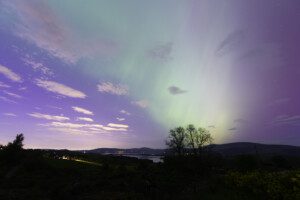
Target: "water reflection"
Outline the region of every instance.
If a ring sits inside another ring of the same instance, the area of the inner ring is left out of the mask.
[[[163,162],[163,156],[145,155],[122,155],[128,157],[132,157],[140,159],[146,159],[151,160],[155,163]]]

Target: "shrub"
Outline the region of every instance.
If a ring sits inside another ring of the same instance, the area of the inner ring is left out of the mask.
[[[254,171],[245,173],[235,172],[231,172],[227,174],[226,179],[228,185],[241,192],[245,194],[249,194],[254,196],[260,199],[271,199],[275,200],[280,199],[292,200],[296,199],[300,199],[300,171],[294,171],[272,172],[267,172]]]

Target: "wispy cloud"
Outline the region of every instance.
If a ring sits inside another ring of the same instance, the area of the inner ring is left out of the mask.
[[[72,108],[74,111],[88,115],[93,115],[93,112],[81,107],[73,106]]]
[[[17,115],[13,113],[3,113],[3,115],[11,117],[16,117]]]
[[[119,128],[126,128],[126,130],[129,126],[124,124],[120,124],[110,123],[106,126],[110,127]]]
[[[70,120],[70,118],[62,116],[51,115],[38,113],[34,112],[36,113],[28,113],[29,116],[36,118],[49,120],[58,121],[63,121]]]
[[[90,135],[94,133],[105,133],[105,131],[101,129],[104,126],[97,124],[78,124],[74,123],[56,122],[50,122],[52,123],[42,124],[39,125],[43,126],[48,127],[49,130],[56,131],[68,134],[83,135]]]
[[[102,127],[103,130],[110,131],[124,131],[124,132],[128,130],[125,128],[119,128],[109,127],[105,126],[107,127]]]
[[[129,89],[128,86],[120,84],[114,84],[110,82],[101,82],[103,83],[99,83],[97,86],[99,92],[112,94],[115,95],[127,95],[129,93]]]
[[[116,119],[119,121],[124,121],[126,119],[124,118],[117,117]]]
[[[51,69],[43,65],[43,63],[34,61],[32,58],[26,57],[22,59],[24,62],[24,64],[32,67],[34,71],[38,71],[42,73],[43,75],[52,76],[53,76],[54,73],[53,73]]]
[[[98,37],[92,40],[88,39],[84,39],[78,40],[79,36],[75,34],[69,26],[57,14],[46,1],[31,1],[25,2],[21,0],[10,0],[4,2],[3,5],[15,16],[14,21],[13,31],[17,36],[34,44],[41,49],[46,50],[49,54],[58,58],[69,64],[74,64],[81,58],[97,56],[102,56],[109,57],[115,54],[117,50],[117,46],[114,42]]]
[[[155,46],[155,47],[148,51],[148,54],[150,58],[156,61],[163,62],[165,62],[171,59],[171,54],[173,46],[173,43],[169,42],[170,43],[167,43]]]
[[[288,116],[290,115],[280,115],[278,116],[269,124],[274,126],[281,125],[287,125],[300,126],[300,115]]]
[[[245,65],[249,67],[253,67],[260,70],[267,70],[275,68],[284,67],[287,62],[286,58],[284,56],[284,52],[282,52],[282,48],[279,44],[275,43],[259,43],[259,45],[254,47],[250,50],[241,56],[238,60],[240,65]]]
[[[169,93],[173,95],[176,95],[186,93],[187,91],[180,88],[176,86],[170,86],[168,89]]]
[[[228,53],[233,50],[244,40],[245,36],[245,34],[243,30],[238,30],[229,34],[221,43],[218,47],[215,52],[216,55],[221,56],[222,56]]]
[[[95,121],[91,118],[83,117],[77,117],[77,121],[82,121],[91,122]]]
[[[131,113],[123,109],[123,110],[120,111],[120,113],[127,115],[131,115]]]
[[[116,127],[104,126],[100,124],[87,124],[75,123],[55,122],[50,122],[52,123],[44,124],[39,124],[43,126],[49,127],[50,130],[60,131],[61,132],[69,134],[81,134],[88,135],[104,133],[115,132],[126,132],[128,128],[124,127]]]
[[[131,104],[135,105],[141,108],[145,108],[149,106],[149,102],[146,100],[141,100],[139,101],[132,101]]]
[[[66,42],[68,35],[68,30],[47,4],[46,2],[39,1],[35,1],[25,2],[17,0],[11,0],[13,1],[6,2],[6,6],[11,9],[12,12],[17,15],[17,19],[15,22],[15,34],[21,38],[26,40],[47,51],[52,55],[61,59],[69,63],[75,63],[78,59],[77,55],[70,51],[64,45]]]
[[[86,127],[101,128],[103,127],[103,125],[97,124],[85,124],[71,123],[67,122],[69,123],[63,122],[52,122],[51,125],[57,127],[73,128],[81,128]]]
[[[12,97],[20,99],[21,98],[23,97],[19,95],[11,92],[5,91],[3,91],[4,93]]]
[[[48,130],[62,133],[66,134],[77,135],[91,136],[92,135],[95,133],[105,133],[105,131],[99,130],[101,129],[97,130],[93,130],[95,131],[89,130],[84,130],[76,128],[60,127],[58,127],[50,125],[45,125],[41,124],[39,125],[48,127]]]
[[[238,129],[236,127],[232,127],[232,128],[227,129],[230,131],[236,131]]]
[[[0,96],[0,100],[10,103],[15,103],[16,105],[17,102],[10,99],[4,96]]]
[[[64,96],[75,98],[86,98],[86,94],[85,94],[82,92],[74,89],[68,86],[64,85],[63,84],[52,81],[37,79],[36,82],[37,86],[38,86],[48,91]]]
[[[62,108],[60,107],[49,105],[47,105],[47,107],[55,109],[62,110]]]
[[[13,72],[13,71],[6,67],[0,64],[0,74],[2,74],[9,79],[14,82],[22,82],[22,78],[17,74]]]
[[[277,106],[285,104],[289,102],[290,100],[290,98],[280,98],[278,99],[277,99],[269,103],[268,106]]]
[[[0,81],[0,88],[10,88],[10,86]]]
[[[27,87],[22,87],[18,88],[18,90],[22,91],[27,90]]]

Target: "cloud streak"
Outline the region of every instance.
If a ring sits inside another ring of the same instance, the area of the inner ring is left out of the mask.
[[[0,74],[2,74],[7,78],[14,82],[22,82],[22,81],[21,77],[17,74],[13,72],[13,71],[6,67],[0,64]]]
[[[280,115],[276,117],[270,124],[274,126],[283,125],[289,125],[296,126],[300,126],[300,115],[288,116],[290,115]]]
[[[48,4],[46,1],[30,1],[26,2],[19,0],[11,0],[9,1],[5,1],[3,5],[15,16],[13,33],[17,36],[34,44],[41,49],[45,50],[51,55],[60,59],[69,64],[75,64],[80,58],[87,58],[95,56],[103,56],[108,57],[114,55],[117,51],[117,46],[114,42],[104,39],[98,37],[93,40],[83,39],[84,41],[77,39],[81,36],[74,35],[74,31],[70,28]]]
[[[124,121],[126,119],[124,118],[117,117],[116,119],[119,121]]]
[[[69,134],[76,134],[87,135],[100,134],[114,132],[126,132],[128,127],[124,126],[126,125],[117,127],[115,126],[104,126],[100,124],[90,124],[62,122],[52,122],[50,123],[45,124],[41,124],[39,125],[49,127],[50,130],[58,131]]]
[[[0,100],[4,101],[5,102],[12,103],[16,104],[17,102],[10,99],[4,96],[0,96]]]
[[[4,93],[12,97],[20,99],[23,97],[19,95],[11,92],[5,91],[3,91]]]
[[[281,99],[277,99],[269,103],[268,106],[277,106],[285,104],[289,102],[290,100],[290,98],[279,98]]]
[[[49,76],[53,76],[54,74],[50,69],[42,64],[42,63],[34,61],[34,60],[27,57],[25,58],[23,58],[23,60],[25,64],[26,65],[31,66],[34,71],[38,71],[45,75]]]
[[[34,112],[36,113],[28,113],[28,115],[35,118],[42,119],[57,121],[65,121],[70,120],[70,118],[62,116],[51,115],[38,113]]]
[[[118,128],[126,128],[126,129],[130,126],[122,124],[109,123],[107,126],[109,127]]]
[[[218,56],[222,56],[228,53],[236,48],[239,44],[240,43],[244,40],[245,36],[245,35],[244,31],[240,30],[238,30],[229,34],[221,43],[215,52],[216,55]]]
[[[114,95],[127,95],[129,93],[129,89],[128,86],[119,84],[114,84],[110,82],[102,82],[97,85],[98,91],[102,93],[108,93]]]
[[[87,95],[80,91],[74,89],[68,86],[64,85],[63,84],[52,81],[37,79],[36,81],[36,85],[48,91],[64,96],[74,98],[86,98],[87,96]]]
[[[149,102],[146,100],[141,100],[139,101],[132,101],[131,104],[135,105],[141,108],[147,108],[149,106]]]
[[[3,115],[11,117],[17,117],[17,115],[13,113],[3,113]]]
[[[131,113],[123,109],[123,110],[120,111],[120,113],[127,115],[131,115]]]
[[[94,115],[93,112],[81,107],[73,106],[72,109],[76,112],[88,115]]]
[[[0,88],[10,88],[10,86],[0,81]]]
[[[77,121],[82,121],[91,122],[95,121],[91,118],[83,117],[77,117]]]

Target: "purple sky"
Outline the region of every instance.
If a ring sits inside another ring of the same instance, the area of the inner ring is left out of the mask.
[[[164,148],[165,141],[169,128],[190,123],[209,129],[216,143],[236,142],[240,141],[300,145],[300,0],[262,0],[244,1],[236,0],[220,1],[216,0],[160,1],[102,1],[92,0],[87,3],[79,0],[52,1],[36,0],[25,1],[17,0],[0,0],[0,144],[4,144],[13,139],[17,133],[25,133],[27,148],[53,148],[86,149],[101,147],[149,147]]]

